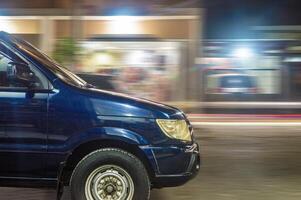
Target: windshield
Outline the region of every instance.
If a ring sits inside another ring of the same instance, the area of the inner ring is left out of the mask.
[[[64,67],[62,66],[42,52],[33,46],[29,43],[23,40],[16,37],[11,36],[11,37],[16,45],[27,53],[39,60],[39,61],[55,74],[56,74],[58,78],[73,85],[78,86],[85,86],[87,83],[79,77]]]

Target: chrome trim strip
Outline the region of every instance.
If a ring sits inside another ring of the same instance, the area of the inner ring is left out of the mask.
[[[187,149],[185,149],[185,153],[199,153],[197,144],[195,143],[192,145],[187,147]]]

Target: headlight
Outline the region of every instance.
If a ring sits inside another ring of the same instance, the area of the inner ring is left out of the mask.
[[[156,119],[157,123],[161,129],[168,137],[180,140],[187,141],[192,141],[191,136],[188,125],[187,124],[185,120],[174,120],[160,119]]]

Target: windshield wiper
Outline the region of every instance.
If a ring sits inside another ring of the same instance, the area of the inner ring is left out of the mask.
[[[88,88],[97,88],[95,86],[89,83],[85,83],[83,87]]]

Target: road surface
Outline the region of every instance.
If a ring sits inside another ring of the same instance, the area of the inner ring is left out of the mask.
[[[151,200],[255,200],[301,200],[301,126],[294,127],[242,126],[237,125],[235,126],[210,126],[195,130],[197,138],[201,146],[203,164],[199,175],[192,181],[181,187],[157,190],[153,190],[151,194]],[[51,190],[12,188],[0,188],[0,200],[51,200],[55,199],[55,191]],[[70,196],[67,192],[64,196],[63,200],[70,200]]]

